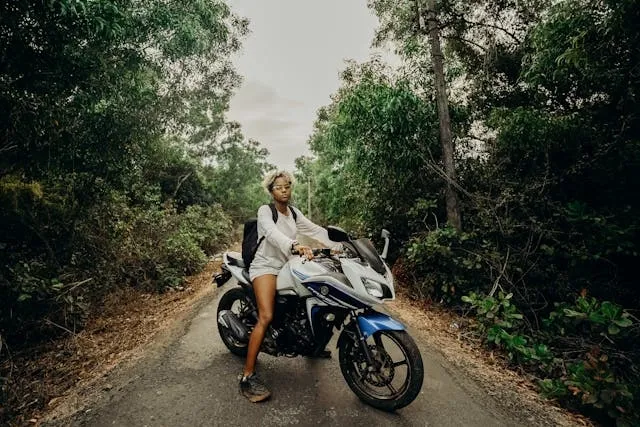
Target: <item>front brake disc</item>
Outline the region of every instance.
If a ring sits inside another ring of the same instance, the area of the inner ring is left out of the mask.
[[[367,383],[379,387],[385,386],[391,383],[395,374],[395,370],[393,366],[393,361],[389,355],[384,349],[380,349],[374,345],[368,345],[374,355],[374,361],[376,365],[376,371],[368,372],[365,369],[362,376]]]

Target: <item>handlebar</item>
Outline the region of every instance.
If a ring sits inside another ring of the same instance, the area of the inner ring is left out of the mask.
[[[314,256],[324,255],[325,256],[330,256],[331,254],[331,249],[329,248],[322,248],[318,249],[313,249],[312,251]]]
[[[332,249],[328,248],[315,248],[317,249],[312,249],[312,253],[314,257],[319,256],[330,256],[332,253]],[[290,252],[294,255],[302,255],[297,251],[293,250]]]

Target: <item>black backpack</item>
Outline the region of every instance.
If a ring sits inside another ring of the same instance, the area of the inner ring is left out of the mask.
[[[248,269],[255,256],[256,253],[259,246],[266,236],[262,236],[258,241],[257,220],[256,218],[248,220],[244,223],[242,247],[242,258],[246,269]],[[273,221],[277,224],[278,216],[278,212],[272,202],[269,206],[271,208]],[[288,206],[295,221],[297,221],[297,215],[294,209]]]

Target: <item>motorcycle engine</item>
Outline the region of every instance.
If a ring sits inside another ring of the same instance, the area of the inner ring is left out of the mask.
[[[310,326],[307,318],[305,306],[299,305],[299,300],[282,297],[277,297],[273,322],[267,332],[264,343],[265,351],[275,354],[280,354],[294,356],[298,354],[307,354],[313,347],[313,340]]]

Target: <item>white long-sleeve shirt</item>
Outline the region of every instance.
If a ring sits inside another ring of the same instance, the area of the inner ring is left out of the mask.
[[[329,239],[327,230],[315,224],[303,215],[301,211],[294,207],[290,207],[296,211],[297,220],[294,220],[293,216],[289,210],[287,215],[278,212],[278,221],[274,224],[271,207],[264,205],[258,209],[257,222],[258,240],[265,235],[265,239],[259,245],[249,270],[250,279],[266,274],[278,275],[282,267],[291,256],[291,247],[296,238],[297,234],[305,235],[321,242],[329,247],[336,244]]]

